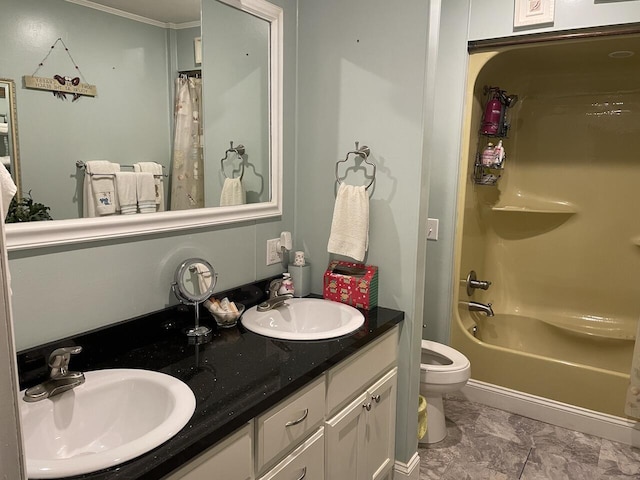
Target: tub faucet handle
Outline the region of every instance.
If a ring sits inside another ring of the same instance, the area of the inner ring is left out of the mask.
[[[466,287],[467,295],[470,296],[473,294],[474,290],[478,288],[483,290],[487,290],[491,284],[491,281],[481,280],[477,280],[476,272],[473,270],[471,270],[467,277],[466,282]]]

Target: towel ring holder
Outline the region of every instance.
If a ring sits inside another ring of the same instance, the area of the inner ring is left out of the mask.
[[[222,173],[225,178],[228,178],[224,170],[224,162],[227,158],[228,154],[232,152],[237,154],[237,158],[242,159],[241,166],[241,172],[239,178],[241,180],[244,174],[244,161],[242,157],[245,153],[245,148],[241,143],[236,147],[233,146],[233,140],[230,143],[230,148],[226,150],[224,157],[220,160],[221,168]]]
[[[335,173],[336,181],[339,185],[343,183],[339,176],[339,164],[345,162],[349,159],[349,155],[353,154],[362,158],[366,164],[372,166],[373,170],[373,175],[371,181],[366,185],[365,190],[367,190],[371,187],[375,180],[376,176],[376,165],[372,162],[368,160],[370,153],[370,148],[366,145],[359,148],[359,142],[355,142],[355,150],[348,152],[343,160],[337,161],[335,167]]]

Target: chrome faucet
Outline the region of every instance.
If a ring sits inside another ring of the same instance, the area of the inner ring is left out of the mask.
[[[478,302],[472,301],[467,302],[461,302],[466,305],[467,305],[470,311],[477,311],[485,313],[489,317],[495,316],[494,314],[491,303],[485,304]]]
[[[54,350],[50,355],[48,364],[51,369],[49,379],[37,385],[26,390],[23,399],[27,402],[34,402],[54,396],[83,384],[85,380],[84,374],[80,372],[72,372],[68,370],[71,355],[80,353],[83,350],[81,346],[65,347]]]
[[[284,305],[286,300],[293,298],[293,294],[288,293],[286,294],[279,295],[278,292],[282,284],[283,278],[278,278],[280,279],[275,279],[270,282],[268,294],[269,294],[269,299],[262,303],[257,306],[257,310],[261,312],[267,311]]]

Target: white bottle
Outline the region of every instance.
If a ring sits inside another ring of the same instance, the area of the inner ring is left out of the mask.
[[[495,159],[495,166],[498,167],[502,167],[505,155],[505,151],[501,139],[498,144],[494,149]]]
[[[278,295],[290,294],[293,295],[294,293],[294,286],[290,273],[283,273],[283,279],[280,287],[278,290]]]

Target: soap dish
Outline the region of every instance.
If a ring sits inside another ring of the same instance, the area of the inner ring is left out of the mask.
[[[214,318],[218,326],[222,328],[230,328],[235,326],[242,315],[245,309],[244,305],[236,302],[237,312],[217,313],[210,310],[209,311]]]

